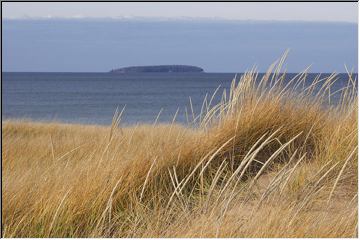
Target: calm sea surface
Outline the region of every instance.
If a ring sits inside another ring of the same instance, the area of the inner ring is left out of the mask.
[[[191,97],[195,112],[199,112],[206,93],[212,94],[219,85],[221,94],[224,88],[228,89],[235,74],[229,73],[159,73],[125,74],[93,73],[3,73],[2,88],[2,113],[3,119],[25,118],[40,121],[55,121],[92,124],[110,124],[114,113],[117,107],[121,109],[126,106],[121,122],[128,124],[134,124],[138,122],[153,122],[161,109],[163,110],[158,121],[164,122],[171,121],[178,108],[179,110],[177,121],[185,123],[185,107],[189,107],[189,97]],[[332,87],[332,92],[347,85],[348,78],[346,74],[338,74],[339,80]],[[310,74],[308,79],[313,79],[316,74]],[[295,74],[288,74],[289,80]]]

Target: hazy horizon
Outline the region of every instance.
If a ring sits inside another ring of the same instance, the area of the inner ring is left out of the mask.
[[[322,3],[312,2],[308,3],[304,2],[291,3],[285,2],[263,2],[259,3],[255,2],[229,2],[225,3],[219,2],[207,2],[206,4],[195,2],[154,2],[150,3],[142,2],[108,2],[104,3],[92,2],[83,3],[75,2],[57,2],[53,3],[35,2],[6,2],[2,4],[3,8],[3,17],[6,18],[50,17],[81,18],[91,17],[95,18],[110,17],[155,17],[176,18],[180,17],[201,18],[205,17],[230,19],[239,20],[279,20],[284,21],[295,20],[318,21],[343,21],[356,23],[358,20],[358,13],[357,9],[358,3],[354,2],[326,2]]]
[[[80,16],[67,16],[69,17],[61,16],[25,16],[19,17],[2,17],[2,21],[69,21],[73,20],[78,21],[94,21],[101,22],[116,21],[127,22],[132,21],[141,22],[145,21],[156,22],[212,22],[237,23],[298,23],[309,23],[340,24],[353,24],[357,25],[357,22],[342,20],[320,20],[298,19],[281,20],[277,19],[235,19],[220,17],[194,17],[188,16],[168,17],[156,16],[152,17],[135,15],[124,15],[109,17],[102,17]]]
[[[108,2],[104,3],[94,2],[2,2],[3,71],[20,72],[106,72],[116,68],[131,66],[164,65],[174,64],[199,66],[207,72],[243,72],[255,66],[262,73],[289,48],[290,54],[285,66],[288,72],[299,72],[311,65],[310,72],[345,72],[345,65],[357,73],[358,29],[358,2],[329,2],[325,3],[307,2],[288,3],[284,2],[209,2],[205,4],[198,2]]]

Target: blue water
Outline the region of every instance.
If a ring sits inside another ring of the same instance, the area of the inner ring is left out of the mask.
[[[285,65],[288,72],[296,72],[301,71],[311,64],[311,72],[345,71],[344,64],[350,69],[357,71],[358,61],[358,23],[299,21],[223,21],[219,20],[169,21],[143,20],[77,19],[53,19],[43,20],[18,19],[14,20],[4,19],[2,23],[2,40],[3,71],[23,71],[98,72],[104,72],[122,66],[141,65],[186,64],[200,66],[208,72],[234,72],[256,65],[259,71],[266,71],[269,65],[281,56],[287,48],[291,50]]]
[[[25,118],[40,121],[55,121],[92,124],[110,124],[114,113],[117,107],[121,109],[126,106],[121,122],[128,124],[134,124],[140,122],[152,123],[162,108],[159,122],[167,122],[171,121],[178,108],[178,115],[176,120],[180,122],[186,122],[185,107],[189,110],[189,97],[191,97],[195,112],[199,112],[206,93],[212,94],[218,86],[221,86],[219,93],[222,93],[224,88],[228,89],[235,74],[231,73],[159,73],[125,74],[93,73],[3,73],[2,109],[3,119]],[[348,78],[346,74],[339,74],[339,80],[332,87],[332,91],[339,89],[347,84]],[[315,78],[315,74],[310,74],[309,79]],[[294,74],[288,74],[290,79]]]

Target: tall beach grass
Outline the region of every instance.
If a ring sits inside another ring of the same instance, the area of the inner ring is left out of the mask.
[[[200,113],[194,113],[191,106],[187,108],[188,125],[154,123],[123,127],[121,123],[121,112],[116,113],[111,127],[55,123],[39,123],[27,121],[4,121],[2,127],[2,201],[2,237],[357,237],[358,157],[357,126],[357,95],[356,80],[349,72],[349,84],[339,91],[340,99],[336,105],[331,105],[331,86],[337,79],[335,74],[325,77],[319,76],[310,84],[304,84],[307,80],[306,70],[289,81],[285,81],[286,74],[281,69],[285,56],[269,68],[266,74],[260,78],[255,70],[249,71],[233,81],[230,89],[221,94],[221,101],[215,103],[213,95],[205,99]]]

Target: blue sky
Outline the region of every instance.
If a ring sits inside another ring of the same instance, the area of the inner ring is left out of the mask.
[[[196,3],[169,3],[165,4],[129,3],[3,3],[3,71],[89,72],[103,72],[119,67],[135,65],[172,64],[188,64],[200,66],[209,72],[241,72],[256,65],[260,71],[264,70],[287,49],[291,50],[286,66],[288,71],[297,72],[312,64],[312,72],[345,72],[344,64],[357,71],[357,3],[269,3],[265,4],[225,3],[208,4]]]

